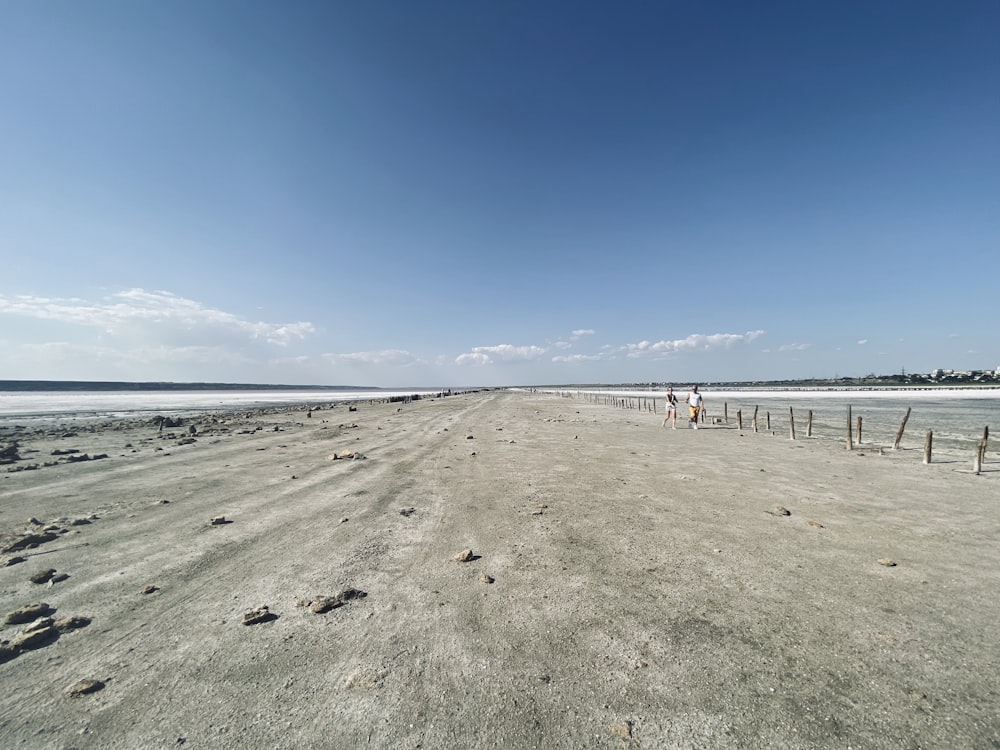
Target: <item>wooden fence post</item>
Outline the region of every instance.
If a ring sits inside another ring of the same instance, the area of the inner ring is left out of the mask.
[[[813,411],[809,409],[807,420],[807,437],[811,437],[812,435]]]
[[[790,405],[789,410],[790,439],[795,440],[796,438],[794,420],[793,409]]]
[[[769,432],[771,429],[770,414],[768,409],[768,411],[766,411],[766,428]]]
[[[988,439],[988,425],[984,429],[983,437],[978,442],[976,448],[976,453],[974,463],[974,470],[975,474],[980,475],[982,470],[982,464],[984,463],[986,450]]]
[[[728,425],[728,403],[724,401],[724,423]]]
[[[851,405],[847,405],[847,437],[846,446],[847,450],[853,450],[853,440],[852,427],[853,429],[851,414]]]
[[[893,444],[893,449],[898,450],[907,421],[911,413],[911,407],[908,407],[899,427]]]
[[[755,406],[752,422],[753,431],[756,433],[758,432],[758,420],[757,418],[759,406]]]
[[[861,446],[862,440],[862,416],[857,416],[857,436],[856,443]]]
[[[741,410],[737,410],[737,416],[738,428],[741,432],[743,428],[742,423],[742,414]]]
[[[925,439],[923,455],[923,464],[931,464],[932,444],[932,430],[928,430]]]

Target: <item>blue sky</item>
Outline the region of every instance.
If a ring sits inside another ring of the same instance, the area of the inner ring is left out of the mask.
[[[770,379],[994,367],[1000,364],[1000,3],[994,2],[477,2],[7,1],[0,10],[0,379],[225,381],[394,387]]]

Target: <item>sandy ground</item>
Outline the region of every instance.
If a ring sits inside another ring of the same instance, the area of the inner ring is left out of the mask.
[[[283,411],[188,421],[160,432],[148,422],[21,436],[19,463],[0,467],[0,528],[6,548],[31,534],[56,537],[33,548],[8,550],[0,575],[1,613],[42,602],[55,623],[37,643],[13,647],[33,624],[3,624],[0,638],[8,642],[0,668],[0,746],[7,748],[628,748],[990,748],[1000,746],[1000,465],[989,459],[980,477],[964,463],[921,464],[919,451],[876,453],[713,426],[698,431],[661,429],[659,416],[546,395],[496,391],[409,403]],[[266,606],[273,617],[259,624],[243,625],[244,613]],[[105,687],[74,698],[68,689],[89,678]],[[70,464],[55,449],[109,456]],[[323,596],[330,610],[319,613],[299,603]],[[58,581],[33,584],[31,575],[51,569]],[[347,450],[366,458],[329,460]],[[35,471],[4,470],[49,462]]]

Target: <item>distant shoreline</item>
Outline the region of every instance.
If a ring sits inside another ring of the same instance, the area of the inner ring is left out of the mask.
[[[331,386],[309,385],[175,382],[80,381],[21,380],[0,380],[0,392],[103,392],[142,391],[267,391],[271,390],[294,391],[380,391],[401,389],[366,386]]]

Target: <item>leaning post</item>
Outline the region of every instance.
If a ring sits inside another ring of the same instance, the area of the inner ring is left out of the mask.
[[[898,450],[907,421],[911,413],[911,407],[908,407],[899,427],[894,440],[893,447],[894,450]]]
[[[851,414],[851,405],[847,405],[847,431],[846,450],[853,450],[853,440],[852,427],[853,429]]]
[[[794,440],[796,439],[793,409],[790,405],[789,410],[790,439]]]

